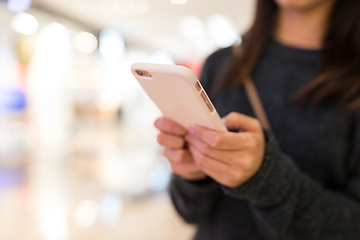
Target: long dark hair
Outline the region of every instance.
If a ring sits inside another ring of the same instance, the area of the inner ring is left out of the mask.
[[[360,109],[360,0],[337,0],[329,17],[326,31],[323,41],[322,55],[323,59],[323,66],[319,74],[311,81],[297,92],[293,95],[297,99],[307,99],[316,104],[334,104],[343,107],[348,111],[352,111]],[[258,0],[256,12],[255,20],[251,28],[243,37],[243,41],[241,45],[241,54],[232,61],[216,88],[215,92],[219,92],[227,88],[232,88],[240,86],[245,78],[251,75],[273,33],[277,18],[278,7],[273,0]]]

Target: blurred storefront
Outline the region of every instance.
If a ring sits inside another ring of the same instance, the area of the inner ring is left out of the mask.
[[[190,6],[193,16],[175,11],[177,30],[168,31],[154,20],[165,20],[172,12],[164,12],[163,17],[157,14],[164,6],[184,8],[185,1],[149,1],[141,0],[93,1],[9,0],[0,2],[0,240],[33,240],[150,239],[190,239],[194,231],[193,227],[185,224],[177,215],[170,202],[167,192],[171,171],[166,159],[161,155],[162,150],[156,141],[157,132],[153,125],[154,120],[162,114],[140,88],[130,71],[131,64],[136,61],[186,65],[200,76],[201,67],[206,56],[220,47],[226,47],[240,40],[237,33],[243,31],[250,20],[242,20],[240,25],[232,23],[225,15],[215,11],[211,7],[205,22],[202,11]],[[237,7],[247,7],[245,19],[250,19],[253,2],[249,0]],[[208,1],[198,1],[205,9]],[[93,22],[101,19],[101,25]],[[146,24],[153,24],[150,30]],[[157,33],[165,31],[163,35]]]

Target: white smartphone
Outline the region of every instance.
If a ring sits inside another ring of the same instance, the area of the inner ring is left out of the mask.
[[[183,66],[145,63],[134,63],[131,67],[132,73],[149,96],[159,108],[165,117],[174,121],[187,128],[192,125],[200,125],[212,129],[224,132],[228,132],[226,128],[202,86],[193,72],[189,69]]]

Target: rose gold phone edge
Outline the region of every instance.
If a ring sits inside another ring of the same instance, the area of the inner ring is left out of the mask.
[[[131,67],[132,73],[148,95],[160,109],[164,116],[177,122],[187,128],[191,125],[199,125],[223,132],[227,132],[226,128],[218,114],[210,99],[203,88],[200,82],[192,71],[184,66],[146,63],[134,63]],[[172,95],[168,95],[167,99],[159,97],[160,93],[164,93],[164,91],[178,91],[173,93],[179,94],[179,90],[182,95],[193,99],[193,104],[187,104],[185,107],[182,102],[177,101]],[[178,107],[181,105],[190,113],[189,116],[195,116],[193,120],[184,118],[183,113],[180,117],[177,113],[170,113],[164,109],[169,109]],[[171,80],[177,87],[179,89],[173,89],[173,86],[169,87],[169,83]],[[200,123],[196,115],[201,115],[202,120]],[[174,106],[168,105],[167,102],[175,102]],[[153,81],[155,77],[157,81]],[[175,78],[177,82],[173,82]],[[186,87],[187,84],[190,87]]]

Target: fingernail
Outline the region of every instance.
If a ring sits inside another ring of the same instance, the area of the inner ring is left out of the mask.
[[[189,132],[192,134],[196,133],[195,132],[195,130],[194,126],[190,126],[189,128]]]

